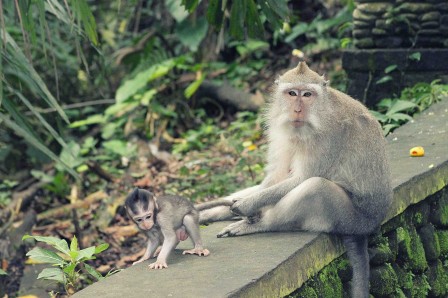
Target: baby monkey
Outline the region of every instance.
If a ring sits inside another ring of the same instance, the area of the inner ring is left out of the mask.
[[[199,256],[205,256],[209,255],[209,251],[203,247],[199,229],[199,213],[188,199],[180,196],[172,195],[161,196],[156,198],[151,192],[141,189],[136,188],[126,199],[125,204],[125,208],[129,217],[133,220],[141,231],[145,232],[148,238],[147,248],[142,258],[132,264],[134,265],[157,255],[156,249],[161,245],[163,246],[158,254],[156,262],[149,264],[150,269],[160,269],[167,268],[167,259],[169,255],[179,242],[185,240],[190,236],[194,245],[193,249],[184,251],[183,254],[195,254]]]

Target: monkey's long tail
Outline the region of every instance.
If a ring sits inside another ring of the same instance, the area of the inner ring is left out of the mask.
[[[220,206],[232,206],[233,204],[233,202],[228,200],[222,199],[218,199],[216,200],[215,200],[207,202],[194,205],[195,208],[199,211],[209,209]]]
[[[367,248],[368,241],[366,235],[355,235],[353,236],[344,236],[343,241],[345,245],[349,259],[352,265],[353,270],[352,287],[352,293],[351,297],[362,298],[369,298],[369,258]]]

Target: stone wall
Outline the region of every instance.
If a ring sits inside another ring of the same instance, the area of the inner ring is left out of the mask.
[[[408,208],[405,212],[392,219],[383,225],[379,233],[370,237],[369,247],[371,271],[370,282],[370,293],[375,297],[448,297],[448,187],[445,188],[421,202]],[[345,255],[334,261],[326,267],[316,276],[306,282],[303,286],[287,297],[301,297],[305,298],[318,297],[349,297],[349,292],[351,276],[351,268]]]
[[[448,57],[448,0],[355,0],[356,7],[353,13],[354,28],[353,33],[354,49],[345,52],[343,58],[343,67],[348,77],[348,84],[347,93],[372,108],[382,99],[400,95],[401,90],[414,85],[418,82],[429,82],[439,79],[448,84],[448,66],[446,62]],[[395,70],[386,74],[384,70],[393,65],[397,66]],[[386,76],[393,78],[387,81],[380,81]]]
[[[426,1],[418,0],[358,0],[356,7],[353,13],[354,23],[354,27],[353,34],[355,47],[360,49],[373,48],[407,48],[448,47],[448,2],[445,0],[430,0]]]

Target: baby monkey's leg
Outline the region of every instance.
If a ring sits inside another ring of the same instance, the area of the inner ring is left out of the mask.
[[[188,234],[189,234],[194,244],[194,248],[190,250],[186,250],[182,253],[185,254],[195,254],[199,256],[205,256],[209,255],[210,252],[206,249],[203,248],[202,238],[201,240],[200,233],[198,219],[198,215],[196,214],[187,214],[184,218],[183,222]]]

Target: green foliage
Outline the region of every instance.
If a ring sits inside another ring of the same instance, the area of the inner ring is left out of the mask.
[[[97,280],[105,278],[92,267],[85,262],[95,259],[97,255],[107,249],[110,246],[106,243],[79,250],[77,238],[74,236],[69,246],[66,241],[55,237],[47,236],[35,236],[25,235],[21,240],[31,239],[48,244],[54,249],[52,250],[39,247],[35,247],[26,254],[31,260],[38,262],[52,265],[52,268],[46,268],[38,275],[38,279],[53,280],[63,285],[67,293],[71,295],[71,289],[77,290],[80,286],[80,278],[86,279],[90,276]]]
[[[287,4],[288,0],[246,0],[236,1],[214,0],[209,0],[208,7],[206,13],[207,21],[218,30],[222,28],[226,16],[225,11],[230,11],[229,22],[229,31],[231,36],[236,39],[244,39],[246,36],[250,38],[263,38],[265,33],[264,20],[267,20],[274,30],[281,28],[283,23],[289,19],[289,10]],[[198,0],[182,0],[182,5],[191,13],[198,7]]]
[[[11,201],[12,195],[12,188],[16,186],[18,183],[19,182],[8,180],[4,180],[0,182],[0,208],[6,208]]]
[[[300,49],[309,55],[328,50],[348,47],[351,42],[350,37],[344,37],[352,28],[352,14],[354,7],[354,5],[352,1],[331,18],[325,19],[319,14],[311,23],[299,22],[293,26],[290,33],[284,39],[286,43],[292,43],[296,48],[295,41],[300,37],[306,37],[307,45]]]
[[[399,98],[388,98],[380,101],[377,106],[377,111],[370,111],[382,125],[384,134],[386,135],[393,131],[396,128],[411,120],[413,114],[423,111],[432,104],[437,102],[448,95],[448,85],[440,84],[440,80],[436,80],[430,83],[418,83],[412,87],[406,88],[402,91]],[[396,65],[391,65],[386,69],[390,72],[396,69]]]
[[[0,65],[3,74],[0,86],[0,106],[0,121],[22,138],[28,144],[36,148],[65,168],[73,177],[78,177],[77,173],[68,167],[49,147],[50,142],[54,140],[63,148],[66,146],[65,142],[49,119],[45,118],[38,107],[42,103],[54,110],[62,120],[68,123],[68,118],[42,76],[32,63],[36,61],[45,61],[37,65],[47,64],[50,56],[55,70],[57,58],[62,56],[65,50],[60,50],[59,34],[52,35],[52,30],[63,32],[72,45],[74,37],[78,55],[82,56],[80,49],[78,36],[84,36],[84,31],[94,44],[98,43],[95,21],[86,0],[66,2],[72,7],[61,5],[59,1],[53,0],[39,0],[37,1],[19,1],[16,7],[14,1],[8,1],[3,4],[3,9],[0,13],[1,18],[5,25],[1,30],[0,39],[2,44]],[[7,159],[10,154],[4,154],[1,158]],[[25,114],[26,110],[32,114],[32,118]],[[50,141],[44,141],[46,136],[51,136]],[[56,79],[56,89],[59,83]],[[81,30],[81,23],[85,31]],[[59,25],[53,27],[53,23]],[[16,24],[20,19],[20,24]],[[65,28],[61,24],[66,24]]]
[[[220,129],[217,125],[210,122],[203,124],[199,130],[190,130],[185,133],[184,142],[174,145],[173,152],[180,154],[188,153],[189,161],[179,170],[180,178],[166,185],[167,192],[182,194],[193,200],[219,196],[230,193],[242,187],[257,183],[263,178],[263,171],[264,150],[255,144],[260,140],[261,132],[257,129],[258,123],[257,114],[250,112],[239,112],[236,119],[226,129]],[[223,154],[234,161],[227,163],[223,160]],[[202,150],[195,154],[195,150]]]

